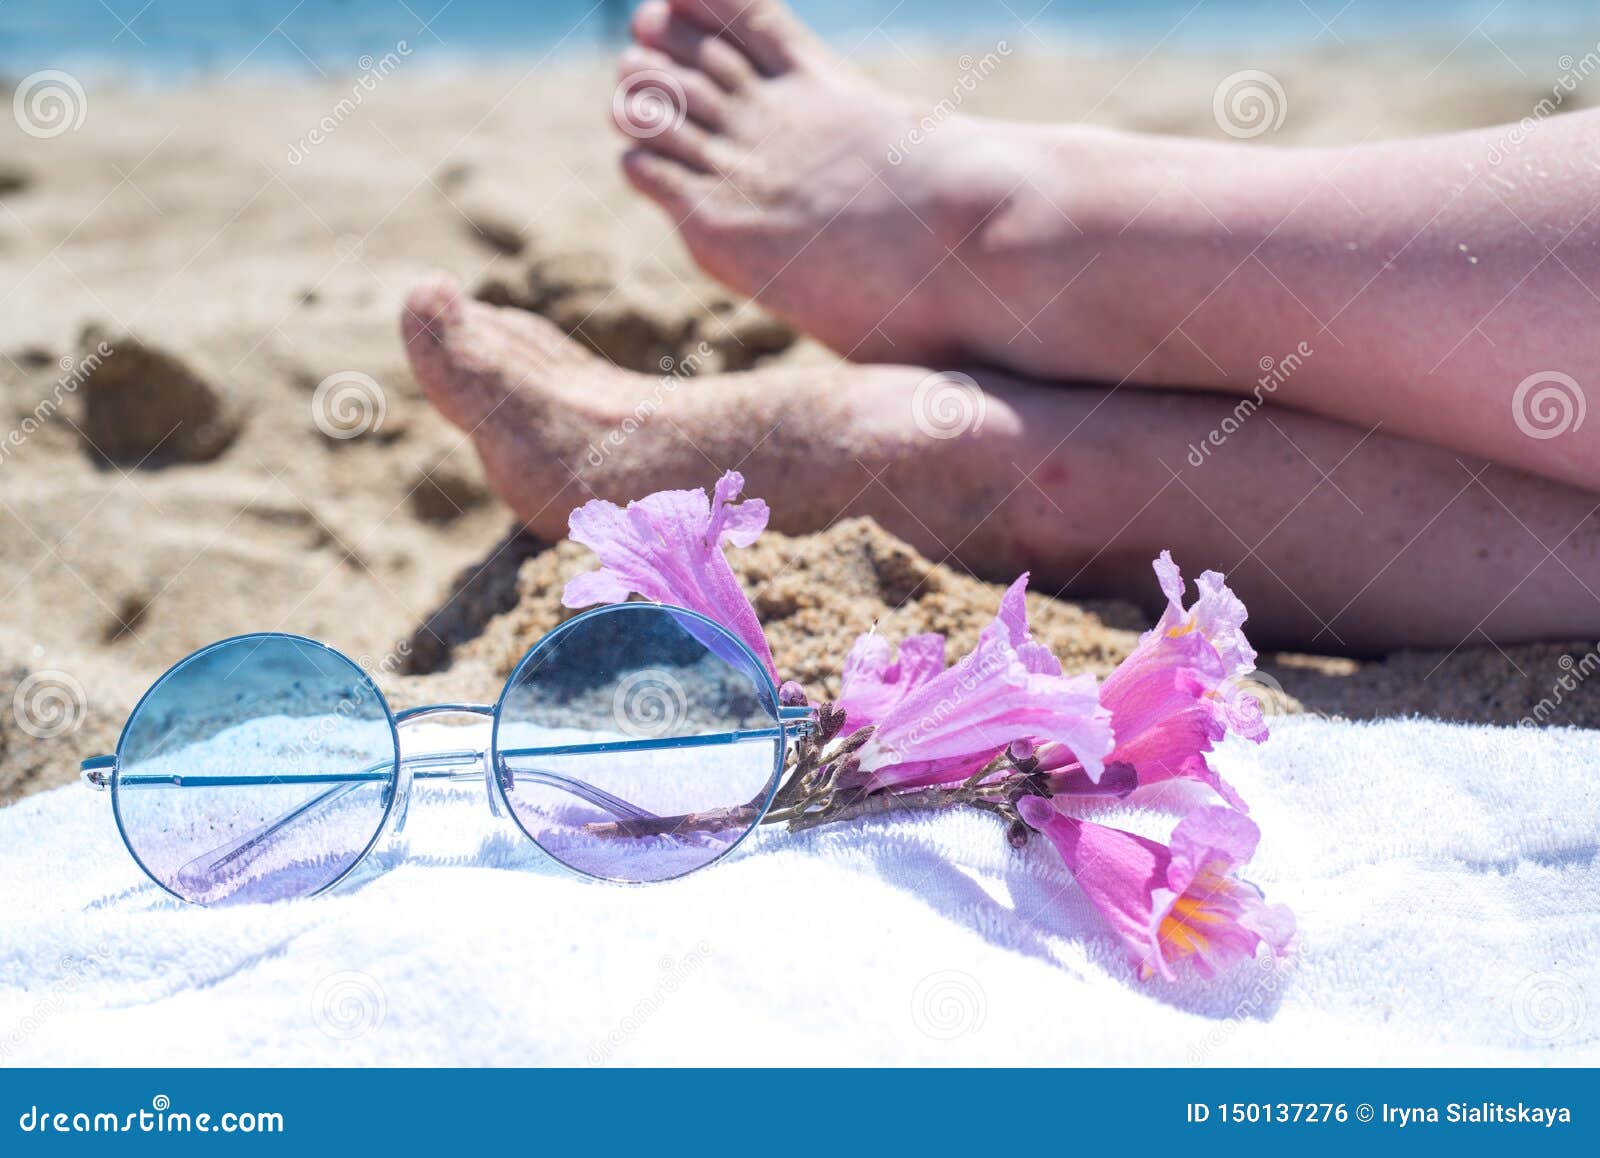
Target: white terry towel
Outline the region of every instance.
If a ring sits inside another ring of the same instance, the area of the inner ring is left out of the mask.
[[[898,817],[826,827],[798,836],[767,830],[720,865],[672,884],[631,888],[591,884],[549,868],[508,820],[491,819],[479,788],[417,794],[404,837],[380,852],[384,872],[316,899],[205,910],[183,905],[147,882],[119,843],[107,796],[69,786],[0,810],[0,1064],[854,1064],[1515,1064],[1600,1063],[1600,731],[1494,729],[1415,720],[1361,724],[1292,717],[1261,747],[1230,741],[1217,758],[1264,832],[1250,878],[1297,913],[1297,954],[1277,969],[1248,964],[1216,982],[1140,983],[1045,841],[1013,853],[996,819],[978,813]]]

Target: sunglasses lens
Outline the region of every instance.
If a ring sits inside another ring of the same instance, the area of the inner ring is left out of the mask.
[[[259,635],[230,640],[194,654],[163,677],[138,705],[120,741],[113,791],[117,819],[131,851],[151,877],[174,893],[193,902],[268,901],[311,894],[337,881],[356,864],[377,838],[389,809],[396,772],[396,739],[389,712],[371,679],[351,661],[316,643],[282,635]]]
[[[573,869],[599,878],[635,882],[665,880],[702,867],[724,855],[755,826],[777,784],[783,745],[772,684],[765,670],[740,641],[707,619],[679,609],[631,602],[572,620],[540,643],[518,666],[503,697],[494,735],[502,785],[518,824],[544,850]]]

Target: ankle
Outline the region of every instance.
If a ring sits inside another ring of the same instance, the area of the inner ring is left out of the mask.
[[[1062,343],[1070,341],[1084,361],[1070,371],[1083,377],[1104,378],[1122,357],[1123,337],[1139,327],[1139,302],[1127,293],[1118,255],[1141,182],[1130,180],[1126,171],[1128,146],[1123,135],[1093,128],[1000,122],[983,126],[990,199],[968,229],[964,246],[955,250],[961,271],[980,284],[958,304],[970,307],[949,320],[950,332],[964,336],[971,356],[1045,377],[1064,377],[1059,358]]]

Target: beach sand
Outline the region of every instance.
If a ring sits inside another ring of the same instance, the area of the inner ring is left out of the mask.
[[[45,140],[0,121],[0,428],[0,663],[0,803],[73,778],[79,756],[111,750],[123,720],[149,682],[190,650],[242,631],[281,630],[316,636],[375,669],[397,704],[493,695],[522,650],[560,619],[560,581],[588,563],[580,547],[533,543],[486,490],[471,445],[428,408],[408,370],[395,321],[404,291],[424,271],[443,267],[486,296],[539,309],[621,364],[649,370],[706,340],[719,367],[829,359],[697,273],[659,215],[621,182],[608,120],[611,66],[594,59],[443,76],[401,63],[344,111],[354,77],[315,83],[253,76],[173,88],[86,82],[83,125]],[[1218,78],[1243,68],[1270,68],[1289,103],[1276,143],[1353,141],[1517,120],[1540,99],[1541,83],[1465,49],[1436,66],[1445,53],[1113,58],[1021,46],[962,100],[967,110],[1221,137],[1211,109]],[[1000,588],[927,561],[868,523],[846,522],[806,538],[771,536],[736,557],[785,671],[825,695],[851,638],[877,621],[885,635],[948,630],[954,658],[992,613]],[[1375,662],[1274,655],[1263,668],[1285,691],[1280,707],[1361,718],[1418,713],[1453,719],[1514,722],[1531,711],[1594,640],[1501,650],[1480,640],[1447,655],[1406,653]],[[1071,667],[1106,672],[1147,625],[1132,605],[1053,602],[1032,600],[1037,627]],[[955,49],[875,65],[882,80],[936,103],[962,68]],[[1550,722],[1600,724],[1600,696],[1563,703]],[[367,401],[373,421],[330,405],[341,389]],[[1190,572],[1228,560],[1181,559]],[[341,438],[340,413],[363,431]]]

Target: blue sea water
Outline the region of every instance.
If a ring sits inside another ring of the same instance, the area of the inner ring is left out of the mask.
[[[363,55],[383,56],[403,40],[421,58],[446,64],[492,56],[538,59],[547,53],[595,51],[618,38],[634,0],[248,0],[0,0],[0,74],[18,75],[47,67],[102,68],[151,76],[236,73],[241,70],[347,71]],[[1589,0],[798,0],[793,6],[827,37],[844,46],[888,51],[935,39],[1008,40],[1015,45],[1064,41],[1135,50],[1299,45],[1350,46],[1414,42],[1473,51],[1590,48],[1600,36],[1600,4]]]

